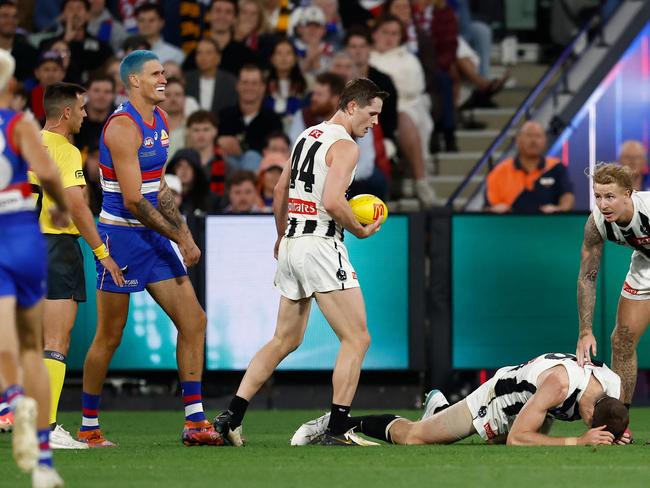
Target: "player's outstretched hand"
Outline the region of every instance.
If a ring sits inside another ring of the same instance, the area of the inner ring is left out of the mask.
[[[55,207],[49,209],[52,224],[56,227],[61,228],[67,227],[71,222],[69,214],[67,211],[62,211]]]
[[[179,249],[183,258],[185,264],[188,268],[193,266],[197,264],[201,256],[201,252],[191,237],[178,243]]]
[[[381,224],[380,220],[377,220],[371,224],[366,225],[362,227],[362,230],[355,234],[357,238],[363,239],[371,236],[379,231]]]
[[[578,438],[577,445],[611,445],[614,441],[614,436],[609,432],[605,430],[607,426],[603,425],[603,426],[596,427],[589,430],[584,434]]]
[[[124,282],[125,283],[122,271],[120,268],[111,256],[107,256],[107,257],[99,261],[110,274],[115,284],[120,287],[124,286]]]
[[[590,331],[581,335],[578,341],[576,350],[576,354],[578,365],[582,367],[586,364],[591,363],[591,357],[597,355],[597,344],[595,336]]]

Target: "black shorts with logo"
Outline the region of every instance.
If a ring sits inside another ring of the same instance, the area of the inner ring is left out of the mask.
[[[78,236],[67,234],[46,234],[48,257],[47,290],[46,298],[51,300],[72,298],[78,302],[86,302],[86,293],[83,256],[78,240]]]

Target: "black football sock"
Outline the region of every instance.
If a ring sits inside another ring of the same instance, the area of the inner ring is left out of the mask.
[[[249,405],[249,401],[245,400],[245,399],[235,395],[232,399],[230,403],[229,409],[231,416],[230,426],[233,430],[241,425],[246,411]]]
[[[329,433],[334,435],[338,435],[342,434],[347,431],[346,426],[346,421],[348,417],[350,410],[350,406],[339,405],[332,403],[331,407],[331,411],[329,423],[327,429]]]
[[[386,431],[389,424],[400,417],[393,414],[382,414],[380,415],[371,415],[367,416],[351,417],[347,419],[346,426],[348,430],[354,428],[358,431],[368,436],[385,442],[392,443],[389,432]]]

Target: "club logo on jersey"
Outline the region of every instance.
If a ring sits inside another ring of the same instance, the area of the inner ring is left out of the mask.
[[[161,132],[161,136],[160,140],[163,147],[167,147],[169,144],[169,137],[167,131],[164,129],[162,129]]]
[[[75,179],[80,179],[84,178],[84,175],[82,170],[76,170],[75,173]]]
[[[318,129],[313,129],[309,134],[309,136],[314,138],[317,139],[323,134],[323,131],[322,131]]]
[[[375,203],[374,205],[373,203],[373,221],[377,221],[379,219],[383,218],[384,214],[384,205]]]
[[[150,148],[154,146],[154,139],[150,137],[146,137],[143,144],[145,148]]]
[[[337,279],[341,281],[346,281],[347,279],[347,275],[346,271],[341,268],[339,268],[336,274]]]
[[[487,413],[487,407],[485,406],[481,406],[478,411],[478,417],[481,418],[485,417]]]
[[[496,437],[497,436],[493,429],[492,428],[489,422],[488,422],[483,425],[485,431],[488,438],[488,439],[492,439]]]
[[[305,215],[310,215],[312,216],[317,215],[317,210],[315,202],[307,201],[295,198],[288,198],[288,211],[289,213]]]
[[[631,238],[632,245],[633,244],[639,246],[645,246],[650,244],[650,236],[645,236],[643,237],[637,237]]]

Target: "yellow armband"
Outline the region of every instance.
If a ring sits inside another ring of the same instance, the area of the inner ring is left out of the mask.
[[[104,243],[101,244],[101,245],[94,249],[93,250],[94,255],[95,255],[98,260],[102,260],[106,258],[110,255]]]

